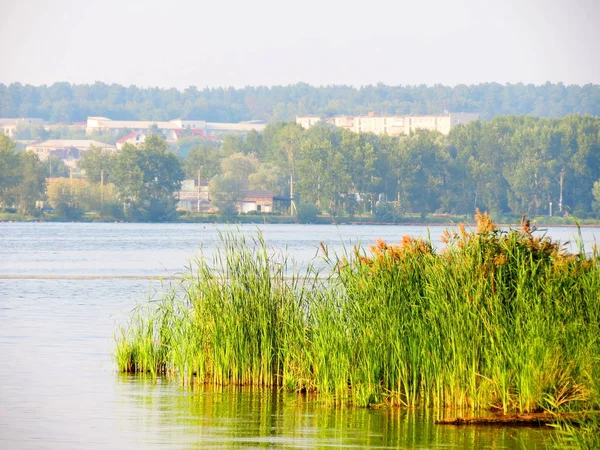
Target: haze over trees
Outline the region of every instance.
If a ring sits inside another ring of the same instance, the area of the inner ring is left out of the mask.
[[[441,114],[445,111],[478,112],[484,121],[498,115],[532,115],[542,117],[559,117],[576,113],[600,116],[600,86],[593,84],[581,86],[549,83],[538,85],[485,83],[476,85],[436,86],[391,86],[380,84],[357,88],[349,86],[326,86],[316,87],[303,83],[288,86],[198,89],[192,86],[184,90],[155,88],[143,88],[98,82],[90,85],[61,82],[46,86],[23,85],[19,83],[0,84],[0,117],[38,117],[54,122],[72,122],[85,121],[88,116],[105,116],[115,120],[168,120],[179,117],[219,122],[234,122],[256,119],[268,121],[293,120],[296,115],[318,115],[322,116],[366,114],[371,111],[387,115],[397,114],[406,115]],[[34,140],[44,134],[42,130],[32,130],[28,132]]]

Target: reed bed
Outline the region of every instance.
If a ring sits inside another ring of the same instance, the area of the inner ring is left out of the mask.
[[[576,254],[567,253],[564,246],[536,233],[525,220],[519,229],[503,231],[494,225],[487,214],[477,212],[477,228],[469,231],[463,226],[445,233],[446,248],[437,251],[429,240],[405,237],[395,246],[379,241],[366,251],[359,248],[351,255],[330,257],[323,246],[323,256],[330,262],[328,272],[320,273],[310,266],[304,271],[292,270],[285,256],[269,250],[260,234],[250,239],[235,233],[221,234],[221,251],[210,262],[202,256],[190,264],[181,284],[154,305],[134,311],[127,328],[117,333],[116,359],[120,371],[175,375],[186,385],[197,383],[276,386],[296,392],[316,392],[328,401],[363,406],[386,404],[410,407],[448,407],[521,412],[581,408],[599,399],[600,355],[600,256],[596,250],[587,256],[582,247]]]

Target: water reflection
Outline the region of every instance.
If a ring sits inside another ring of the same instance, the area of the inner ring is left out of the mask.
[[[217,388],[201,386],[192,391],[182,391],[172,381],[160,379],[156,382],[144,377],[125,375],[118,377],[125,409],[130,409],[132,403],[138,405],[140,426],[146,429],[161,429],[161,437],[169,436],[169,444],[186,448],[230,448],[241,447],[264,448],[440,448],[472,449],[491,448],[499,449],[544,448],[551,434],[549,430],[530,428],[462,427],[433,425],[434,413],[430,411],[398,409],[375,409],[335,407],[314,397],[284,393],[276,389],[264,389],[244,387]]]

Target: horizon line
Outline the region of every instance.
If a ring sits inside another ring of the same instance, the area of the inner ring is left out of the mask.
[[[547,85],[570,87],[600,86],[600,83],[589,82],[581,84],[575,83],[565,83],[561,81],[547,81],[543,83],[519,82],[508,82],[488,81],[468,84],[466,83],[448,84],[440,83],[429,84],[425,83],[417,84],[389,84],[382,82],[355,85],[351,84],[313,84],[303,81],[285,84],[274,84],[270,85],[262,84],[255,85],[247,84],[242,87],[230,85],[224,85],[206,86],[199,88],[195,85],[190,85],[186,87],[180,88],[173,86],[146,85],[128,84],[98,80],[91,82],[75,82],[63,80],[65,81],[55,81],[51,83],[37,84],[25,83],[18,81],[14,81],[8,82],[0,81],[0,86],[4,86],[8,88],[12,85],[18,85],[26,87],[30,86],[35,88],[48,87],[58,84],[67,84],[73,86],[80,86],[84,85],[91,86],[99,84],[103,84],[109,86],[121,86],[127,88],[133,87],[144,90],[156,89],[165,90],[176,90],[180,92],[184,92],[189,89],[195,89],[200,92],[208,90],[239,90],[263,88],[269,89],[280,88],[287,88],[302,85],[317,89],[330,88],[348,88],[356,90],[381,87],[398,88],[430,88],[441,87],[454,89],[460,86],[473,87],[485,85],[499,85],[503,87],[516,86],[528,86],[541,87]]]

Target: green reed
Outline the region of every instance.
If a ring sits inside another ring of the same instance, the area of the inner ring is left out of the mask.
[[[288,390],[317,392],[327,400],[363,406],[381,404],[522,411],[557,410],[588,404],[599,396],[596,388],[600,366],[600,258],[597,252],[591,255],[566,253],[561,245],[536,234],[525,221],[519,230],[500,231],[485,214],[478,214],[478,230],[467,231],[463,226],[444,235],[447,247],[437,252],[430,241],[405,237],[397,246],[378,241],[368,253],[358,248],[353,256],[332,258],[329,273],[320,273],[310,266],[303,272],[292,270],[285,256],[269,250],[260,234],[250,238],[234,233],[221,234],[220,250],[211,261],[202,256],[190,264],[180,285],[151,307],[135,311],[128,328],[117,335],[116,361],[121,371],[177,374],[184,384],[197,383],[280,386]]]

